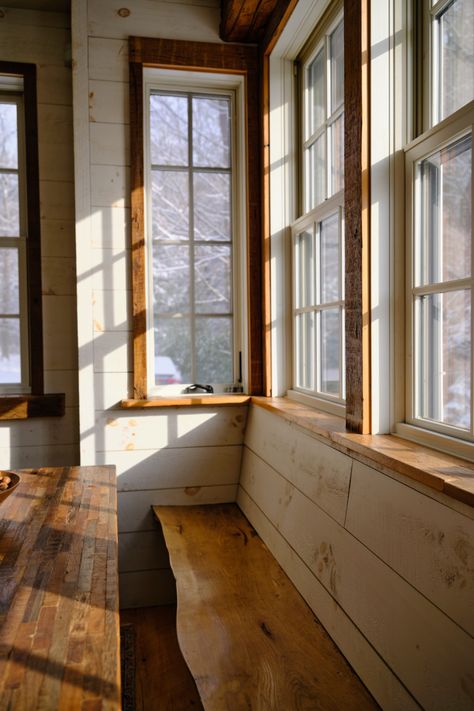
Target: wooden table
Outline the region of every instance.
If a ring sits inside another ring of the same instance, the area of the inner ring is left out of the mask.
[[[372,711],[379,708],[243,514],[234,503],[196,506],[153,506],[154,512],[161,523],[177,586],[177,633],[182,653],[194,678],[206,711],[259,711],[301,709],[320,709],[326,711]]]
[[[72,467],[17,471],[21,478],[19,486],[0,506],[0,709],[19,711],[38,709],[90,710],[120,710],[120,675],[116,500],[115,468],[107,466],[94,467]]]

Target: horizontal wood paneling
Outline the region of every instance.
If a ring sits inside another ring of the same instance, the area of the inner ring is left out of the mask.
[[[118,289],[113,291],[93,291],[93,303],[94,331],[98,332],[111,331],[128,331],[130,322],[131,312],[131,291],[126,291]]]
[[[73,316],[75,312],[76,300],[76,295],[63,295],[55,296],[43,295],[43,321],[44,367],[49,370],[64,370],[66,365],[73,369],[77,367],[77,339]]]
[[[56,466],[79,465],[79,456],[77,438],[76,436],[73,441],[57,444],[48,443],[43,445],[34,446],[30,445],[9,446],[0,448],[0,467],[5,469],[38,468],[44,466],[51,467]]]
[[[116,397],[122,393],[131,392],[132,386],[132,373],[103,373],[101,372],[94,375],[94,406],[97,411],[106,410],[113,408],[120,409],[120,400]]]
[[[126,207],[96,206],[91,209],[90,222],[90,232],[91,244],[94,248],[123,250],[130,246],[130,208]]]
[[[66,220],[70,221],[74,219],[74,186],[72,180],[68,182],[60,180],[40,180],[40,214],[41,220],[47,219]]]
[[[76,281],[75,260],[71,257],[48,257],[42,256],[41,265],[42,263],[42,291],[43,295],[51,296],[58,295],[76,295]]]
[[[7,421],[0,421],[0,448],[39,446],[46,445],[70,444],[77,441],[77,409],[67,407],[63,416],[41,418],[37,420],[26,420],[20,423],[11,423]]]
[[[352,464],[351,458],[322,443],[294,426],[289,425],[277,415],[273,415],[260,408],[250,408],[245,439],[246,446],[258,455],[295,485],[300,490],[343,525],[346,511]]]
[[[108,80],[123,82],[128,82],[128,41],[119,39],[108,39],[89,37],[89,79]]]
[[[346,526],[351,533],[474,637],[474,521],[391,479],[355,461],[353,471]]]
[[[95,36],[120,38],[139,34],[145,36],[152,34],[158,34],[162,37],[174,39],[192,39],[196,41],[219,41],[217,30],[219,19],[219,8],[213,3],[211,7],[190,3],[183,6],[180,13],[173,2],[156,2],[152,0],[141,0],[132,7],[129,17],[121,17],[117,11],[117,4],[112,0],[103,0],[90,4],[89,21],[90,34]],[[150,32],[150,28],[155,28],[155,32]]]
[[[162,414],[151,414],[145,411],[102,413],[97,414],[96,427],[103,435],[103,450],[109,452],[114,450],[123,451],[139,450],[152,451],[165,447],[175,448],[237,445],[241,445],[246,419],[246,406],[218,408],[214,411],[209,409],[175,410],[167,410]]]
[[[74,220],[63,220],[51,218],[46,218],[41,221],[41,252],[43,257],[62,257],[75,258],[74,234]]]
[[[420,707],[407,691],[353,622],[325,589],[271,521],[267,518],[259,507],[241,486],[239,487],[238,504],[297,588],[350,663],[353,668],[364,681],[385,711],[419,711]]]
[[[157,525],[156,530],[146,531],[139,531],[127,533],[121,533],[119,537],[119,573],[155,570],[169,570],[169,558],[161,531]]]
[[[127,125],[129,122],[129,91],[128,82],[110,81],[104,80],[100,81],[94,80],[90,80],[89,85],[89,121],[96,122],[117,124],[118,123]]]
[[[111,291],[121,291],[130,290],[131,286],[130,269],[130,250],[125,249],[118,247],[114,247],[106,249],[93,249],[91,256],[91,276],[92,286],[94,290]],[[113,294],[110,294],[110,298],[113,299]]]
[[[120,605],[123,609],[148,606],[173,604],[176,600],[175,587],[175,582],[170,569],[166,570],[156,570],[129,572],[120,573],[119,578],[119,583]]]
[[[91,200],[93,208],[98,207],[118,207],[120,208],[129,207],[130,201],[129,170],[126,167],[114,166],[91,165]]]
[[[154,529],[155,524],[150,507],[154,505],[185,505],[235,502],[237,495],[237,484],[197,486],[170,489],[122,492],[118,494],[118,532],[146,531]]]
[[[155,489],[217,484],[237,484],[239,480],[241,455],[241,446],[219,446],[164,449],[141,451],[113,452],[99,458],[103,464],[110,462],[116,465],[118,490],[123,492],[137,490]]]
[[[130,166],[129,136],[129,127],[123,124],[111,123],[91,123],[90,128],[91,150],[91,164],[97,165]]]
[[[346,613],[422,706],[439,711],[467,709],[472,708],[471,659],[474,654],[474,640],[342,527],[318,508],[272,468],[247,449],[244,454],[241,486],[279,530],[284,537]]]
[[[124,373],[132,371],[130,347],[130,334],[124,331],[116,332],[104,332],[94,338],[93,344],[94,348],[94,373],[105,372],[119,372]]]

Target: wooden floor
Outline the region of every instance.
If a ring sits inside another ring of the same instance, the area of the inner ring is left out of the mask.
[[[136,711],[186,711],[190,710],[198,711],[203,708],[193,679],[181,654],[176,635],[176,606],[171,606],[154,607],[122,610],[120,614],[121,624],[134,624],[136,639]]]

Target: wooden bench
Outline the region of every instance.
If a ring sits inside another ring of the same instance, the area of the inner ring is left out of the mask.
[[[253,709],[288,711],[295,709],[317,709],[333,711],[376,709],[377,705],[345,660],[288,578],[239,509],[235,504],[200,506],[154,506],[153,510],[162,527],[177,587],[177,631],[182,653],[194,678],[206,711]]]
[[[121,708],[117,544],[116,497],[115,468],[110,466],[72,467],[17,471],[21,478],[19,486],[0,506],[0,708],[18,711],[47,710],[117,711]]]

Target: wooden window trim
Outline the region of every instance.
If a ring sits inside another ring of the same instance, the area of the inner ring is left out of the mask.
[[[345,123],[344,135],[345,151],[345,289],[346,321],[345,328],[346,350],[346,428],[351,431],[365,434],[371,431],[370,388],[370,221],[370,157],[369,92],[370,86],[369,63],[370,33],[370,12],[367,0],[360,3],[344,0],[344,89]],[[262,89],[263,161],[262,191],[263,195],[264,293],[266,353],[265,370],[266,396],[271,396],[271,370],[270,347],[271,322],[270,303],[270,230],[269,99],[269,63],[270,55],[296,4],[291,1],[280,4],[268,26],[261,48],[263,85]]]
[[[63,416],[65,411],[65,397],[64,393],[44,395],[43,333],[42,320],[41,238],[39,176],[38,134],[36,75],[36,64],[0,61],[0,74],[11,74],[23,77],[23,93],[25,124],[26,177],[27,195],[27,287],[29,354],[31,394],[0,394],[0,420],[28,419],[32,417]]]
[[[366,434],[371,431],[370,355],[370,161],[369,50],[370,46],[369,33],[370,10],[367,0],[355,3],[350,0],[344,0],[344,91],[345,113],[344,131],[345,197],[345,287],[346,309],[345,320],[346,364],[346,428],[354,433]]]
[[[39,395],[43,393],[43,355],[41,263],[40,201],[39,192],[38,126],[37,117],[36,72],[36,65],[12,62],[0,62],[0,74],[14,74],[23,78],[24,86],[23,93],[24,99],[27,203],[27,226],[28,236],[26,241],[27,257],[27,292],[29,331],[29,348],[31,395]]]
[[[143,115],[143,67],[150,67],[239,74],[245,76],[245,82],[248,158],[246,172],[248,188],[247,231],[248,322],[248,394],[262,394],[264,386],[263,356],[262,269],[260,174],[260,78],[258,48],[236,44],[229,45],[150,38],[129,37],[130,97],[131,175],[131,215],[133,322],[133,397],[137,400],[147,400],[146,314],[144,178]]]

